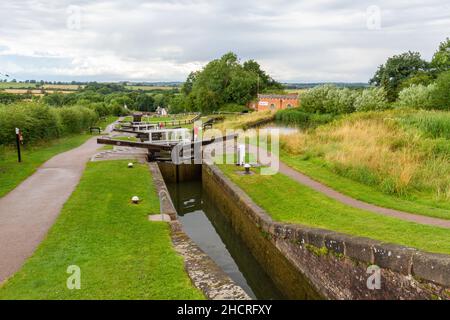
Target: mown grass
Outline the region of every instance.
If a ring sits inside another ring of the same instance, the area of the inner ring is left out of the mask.
[[[248,176],[236,174],[236,167],[232,165],[219,165],[222,171],[241,188],[259,205],[263,208],[277,221],[296,223],[340,232],[352,235],[367,237],[385,242],[394,243],[417,248],[425,251],[450,254],[450,233],[448,229],[422,225],[353,208],[345,205],[298,183],[285,175],[279,174],[268,176],[258,175],[258,169],[252,169],[256,174]]]
[[[25,264],[22,269],[0,288],[0,299],[202,299],[203,295],[193,287],[183,267],[183,260],[173,249],[167,224],[163,222],[149,222],[147,216],[151,213],[159,213],[159,201],[146,165],[136,164],[133,169],[127,168],[127,161],[103,161],[89,164],[77,188],[64,206],[60,215],[48,235],[31,258]],[[69,275],[66,271],[69,265],[77,265],[81,270],[81,290],[67,290],[66,282]],[[131,204],[130,198],[135,195],[139,196],[142,201],[137,205]]]

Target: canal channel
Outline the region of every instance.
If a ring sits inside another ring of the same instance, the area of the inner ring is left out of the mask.
[[[286,298],[261,267],[243,241],[234,231],[231,225],[224,217],[213,201],[202,188],[202,182],[198,180],[185,182],[175,183],[166,183],[173,202],[178,214],[178,218],[181,223],[186,234],[207,254],[239,285],[246,291],[249,296],[255,299],[284,299]]]

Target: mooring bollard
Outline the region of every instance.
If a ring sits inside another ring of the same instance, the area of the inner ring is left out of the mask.
[[[133,196],[131,200],[132,200],[132,203],[137,204],[138,204],[140,200],[138,196]]]

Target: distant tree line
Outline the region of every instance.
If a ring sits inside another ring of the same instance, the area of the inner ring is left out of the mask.
[[[270,77],[260,66],[255,60],[249,60],[241,63],[236,54],[229,52],[220,58],[211,61],[201,70],[190,73],[181,89],[181,94],[174,97],[171,102],[171,112],[196,111],[207,113],[219,110],[225,106],[230,106],[234,108],[238,105],[243,106],[256,97],[257,93],[272,90],[282,90],[283,86]]]
[[[418,52],[408,52],[388,58],[386,62],[379,67],[369,82],[373,86],[368,88],[341,88],[335,85],[331,84],[317,86],[303,93],[300,100],[301,110],[283,111],[282,114],[285,119],[293,119],[297,117],[303,121],[306,115],[297,115],[301,111],[305,111],[309,113],[338,115],[358,111],[376,111],[396,107],[404,107],[420,109],[450,110],[450,39],[446,39],[439,47],[430,62],[423,60]]]

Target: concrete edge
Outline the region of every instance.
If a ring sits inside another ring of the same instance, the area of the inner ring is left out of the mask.
[[[158,195],[162,192],[166,192],[170,196],[162,198],[161,203],[160,213],[169,215],[171,218],[170,225],[172,242],[176,251],[183,257],[186,271],[194,286],[202,291],[207,298],[211,300],[251,300],[247,293],[230,278],[202,249],[196,245],[182,229],[182,225],[177,219],[176,211],[157,163],[153,162],[148,164]]]
[[[409,248],[401,245],[386,243],[368,238],[353,236],[329,230],[310,227],[298,224],[292,224],[273,221],[266,211],[253,202],[247,194],[233,182],[215,165],[204,164],[207,173],[220,183],[233,196],[233,200],[240,204],[244,213],[250,217],[258,226],[261,230],[276,238],[282,238],[290,241],[312,246],[319,249],[324,248],[338,255],[342,255],[363,263],[371,264],[403,274],[412,276],[420,280],[425,280],[449,288],[450,284],[450,255],[424,252],[413,248]]]

